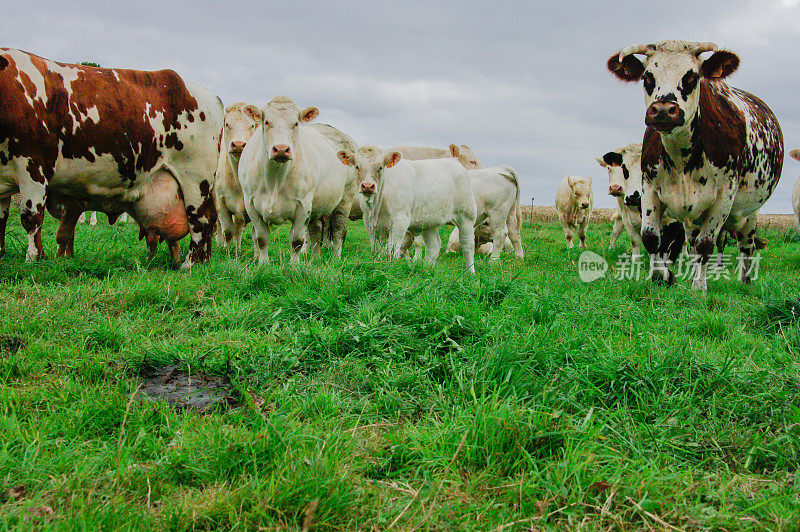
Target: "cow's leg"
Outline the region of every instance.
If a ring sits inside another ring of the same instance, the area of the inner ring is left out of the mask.
[[[671,285],[674,281],[674,275],[668,268],[660,253],[661,234],[663,206],[657,194],[656,187],[643,178],[643,190],[641,202],[642,218],[641,241],[650,258],[651,279],[657,282],[663,281]]]
[[[91,226],[96,226],[97,224],[97,211],[92,211],[92,213],[90,217],[89,224]]]
[[[506,221],[501,219],[499,220],[490,219],[489,221],[492,235],[492,250],[490,256],[490,261],[498,261],[503,250],[507,234],[507,230]]]
[[[709,257],[713,253],[715,244],[723,225],[726,221],[732,208],[735,190],[723,189],[717,197],[717,201],[712,204],[705,215],[698,231],[690,232],[686,230],[686,234],[690,234],[690,252],[694,254],[693,261],[693,274],[692,290],[707,291],[707,280],[706,275]],[[718,175],[716,182],[736,181],[724,175]]]
[[[421,260],[423,256],[423,252],[425,248],[425,244],[423,235],[418,235],[413,237],[414,253],[413,261],[417,261]],[[406,237],[407,239],[412,235],[409,233],[407,233]]]
[[[252,204],[252,200],[246,203],[246,211],[253,225],[252,236],[254,248],[253,255],[258,264],[269,264],[268,246],[270,241],[270,227],[261,217]]]
[[[474,263],[475,245],[474,220],[465,219],[458,222],[457,225],[459,232],[459,241],[461,245],[462,254],[464,258],[466,270],[470,273],[475,273]]]
[[[561,220],[565,237],[568,250],[574,248],[573,237],[573,228],[570,222],[568,222],[563,216]]]
[[[333,246],[334,253],[336,257],[341,257],[343,248],[343,244],[345,240],[347,231],[347,224],[349,219],[348,214],[343,211],[344,206],[341,205],[336,208],[330,216],[329,224],[330,230],[330,236]],[[352,199],[347,203],[352,205]]]
[[[234,225],[233,228],[233,241],[235,253],[237,257],[241,250],[242,241],[243,233],[246,223],[239,215],[234,215],[233,220]]]
[[[311,212],[311,199],[298,202],[292,222],[290,233],[291,248],[290,263],[297,263],[300,259],[300,254],[304,247],[308,234],[308,229],[309,219]],[[311,250],[312,258],[319,252],[319,246],[321,242],[311,242],[312,246],[317,248]]]
[[[10,212],[11,197],[10,195],[5,198],[0,198],[0,257],[3,257],[5,253],[5,241],[6,227]]]
[[[218,217],[215,204],[210,181],[204,178],[198,185],[181,187],[188,221],[190,238],[189,249],[181,268],[186,269],[197,263],[202,263],[210,260],[213,235]],[[194,183],[187,178],[183,182]],[[213,171],[209,174],[213,176]]]
[[[128,223],[130,222],[129,215],[127,212],[124,212],[119,218],[119,222],[122,223]]]
[[[25,258],[26,262],[45,259],[45,255],[42,243],[41,233],[44,216],[46,200],[46,189],[44,184],[33,181],[28,175],[20,184],[20,209],[21,223],[28,236],[28,246]]]
[[[436,227],[426,230],[423,235],[425,250],[425,259],[428,264],[434,264],[438,257],[441,249],[441,239],[439,235],[439,228]]]
[[[507,218],[507,226],[508,236],[514,249],[515,259],[520,261],[524,259],[524,253],[521,242],[521,210],[517,204]]]
[[[391,258],[397,259],[402,258],[404,242],[410,223],[410,219],[406,217],[398,217],[392,220],[389,232],[388,247],[389,253]]]
[[[311,250],[311,253],[309,257],[310,260],[315,260],[320,254],[322,248],[324,245],[325,234],[329,232],[326,228],[327,223],[327,219],[322,217],[317,218],[311,218],[308,223],[308,237],[303,246],[303,250]]]
[[[611,235],[609,244],[609,248],[614,248],[619,237],[625,228],[622,220],[617,218],[614,222]]]
[[[174,240],[172,241],[168,241],[167,245],[169,249],[170,255],[170,260],[172,264],[177,264],[180,260],[180,249],[179,245],[180,241],[178,240]]]
[[[725,247],[727,243],[727,232],[721,230],[717,238],[716,244],[717,248],[717,253],[716,266],[718,269],[722,269],[724,262],[724,253]]]
[[[233,240],[235,233],[235,223],[233,219],[232,214],[224,200],[220,200],[218,208],[218,221],[219,229],[217,232],[217,243],[221,245],[226,245]]]
[[[57,250],[56,257],[74,258],[74,241],[76,225],[81,214],[83,214],[82,208],[69,201],[65,201],[63,204],[64,211],[60,220],[56,235]]]
[[[754,264],[753,257],[756,248],[755,241],[758,213],[756,212],[748,217],[742,227],[738,229],[736,235],[739,245],[739,262],[738,266],[740,269],[740,281],[747,284],[751,282]]]
[[[86,223],[86,212],[82,212],[79,217],[77,221],[77,223],[83,224]]]
[[[580,242],[580,248],[585,250],[587,247],[585,240],[586,238],[586,232],[589,221],[589,216],[585,215],[581,220],[578,226],[578,234]]]

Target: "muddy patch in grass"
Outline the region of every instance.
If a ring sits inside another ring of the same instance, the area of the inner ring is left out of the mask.
[[[159,367],[147,367],[140,371],[139,375],[142,382],[140,396],[147,401],[166,401],[170,406],[180,409],[190,409],[198,411],[205,411],[218,405],[227,408],[237,406],[236,401],[231,397],[227,383],[220,377],[210,376],[181,369],[176,365],[167,365]]]
[[[25,346],[25,342],[21,338],[13,336],[0,336],[0,357],[5,356],[14,355],[21,349]]]

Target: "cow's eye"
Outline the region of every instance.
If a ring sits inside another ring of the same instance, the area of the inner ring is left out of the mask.
[[[297,127],[299,126],[299,122],[296,122],[293,126],[293,127]]]
[[[264,119],[263,124],[265,127],[269,127],[271,124],[266,119],[265,121]]]

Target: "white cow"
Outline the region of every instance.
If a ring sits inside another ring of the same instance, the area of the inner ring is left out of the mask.
[[[317,107],[309,107],[301,111],[292,100],[284,96],[278,96],[267,102],[262,122],[240,156],[239,175],[247,213],[254,226],[256,242],[254,254],[260,264],[269,263],[268,249],[271,225],[291,222],[291,261],[296,263],[309,235],[313,255],[317,255],[321,246],[322,217],[329,216],[335,254],[340,257],[349,212],[355,193],[356,172],[340,164],[336,157],[340,146],[316,129],[305,126],[319,115]]]
[[[586,229],[589,223],[593,207],[592,177],[567,176],[562,181],[557,191],[555,204],[562,224],[568,248],[574,248],[573,237],[573,230],[577,227],[581,248],[586,249],[585,239],[586,235]]]
[[[339,158],[346,167],[353,167],[357,170],[359,192],[361,196],[366,228],[388,238],[388,249],[391,256],[401,258],[403,251],[403,244],[407,231],[415,236],[423,234],[427,263],[435,263],[441,248],[439,229],[446,224],[455,224],[461,231],[462,252],[468,272],[474,273],[474,227],[477,214],[476,206],[467,172],[459,163],[451,159],[434,159],[414,161],[403,160],[401,154],[396,151],[386,152],[374,146],[364,146],[354,152],[343,150],[338,153]],[[372,227],[367,224],[367,215],[371,221]]]
[[[477,208],[478,224],[487,219],[492,236],[492,243],[491,260],[498,260],[503,249],[507,237],[510,239],[517,259],[522,260],[524,256],[521,244],[521,215],[519,183],[516,172],[513,168],[504,165],[495,167],[468,170],[470,181]],[[448,251],[458,249],[460,237],[457,228],[451,234],[447,247]],[[479,240],[476,234],[476,246],[480,248]]]
[[[792,196],[792,203],[795,216],[795,224],[800,232],[800,179],[799,177],[794,186]],[[800,149],[795,149],[790,152],[791,157],[792,157],[800,162]]]
[[[242,233],[249,220],[239,179],[239,165],[242,152],[262,121],[263,113],[257,106],[239,102],[227,107],[225,113],[222,147],[215,179],[215,195],[219,218],[217,240],[219,244],[233,243],[236,253],[240,252]]]

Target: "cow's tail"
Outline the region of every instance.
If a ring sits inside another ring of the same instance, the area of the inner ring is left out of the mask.
[[[516,171],[509,166],[503,164],[500,174],[514,184],[516,193],[514,206],[507,218],[507,224],[509,228],[514,227],[519,233],[521,230],[521,224],[522,218],[520,198],[520,187],[518,177]]]

